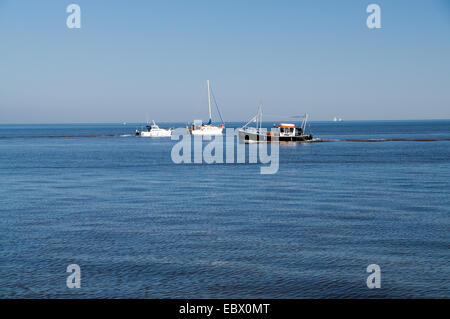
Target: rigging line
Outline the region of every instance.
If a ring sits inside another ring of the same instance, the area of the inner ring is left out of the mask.
[[[265,113],[265,116],[269,116],[283,118],[294,118],[292,119],[296,118],[300,119],[304,118],[304,115],[285,115],[275,114]]]
[[[212,97],[213,97],[213,100],[217,110],[219,116],[221,121],[223,122],[221,123],[224,123],[222,117],[217,103],[216,100],[214,93],[212,89],[213,88],[210,88]]]
[[[210,88],[211,94],[213,98],[213,100],[215,104],[218,114],[222,123],[224,124],[224,123],[220,110],[216,101],[216,99],[213,91],[212,88]]]

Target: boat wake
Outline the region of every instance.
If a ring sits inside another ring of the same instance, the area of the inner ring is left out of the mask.
[[[334,139],[318,138],[314,138],[306,141],[279,141],[280,143],[284,143],[295,144],[299,143],[303,144],[308,143],[333,142],[360,142],[364,143],[383,142],[427,142],[446,141],[450,141],[450,138],[409,138],[411,139],[405,138],[385,138],[363,139]],[[245,143],[266,143],[266,141],[245,141]]]
[[[36,136],[37,135],[30,136],[32,135],[25,136],[27,135],[21,136],[20,135],[14,136],[0,136],[0,139],[29,139],[50,138],[102,138],[123,137],[127,137],[136,136],[133,134],[114,134],[110,135],[57,135],[59,136],[53,135],[44,136],[46,135]]]
[[[321,142],[425,142],[446,141],[450,141],[450,138],[446,138],[445,137],[441,138],[386,138],[364,139],[320,139]]]

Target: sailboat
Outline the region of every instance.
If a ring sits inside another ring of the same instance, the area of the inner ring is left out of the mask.
[[[207,79],[208,98],[209,120],[207,124],[203,124],[201,120],[194,121],[194,124],[187,128],[190,134],[195,135],[222,135],[222,130],[223,132],[224,125],[223,121],[221,117],[220,111],[214,97],[214,101],[216,105],[219,116],[223,123],[219,126],[212,124],[212,120],[211,97],[211,92],[210,83]]]

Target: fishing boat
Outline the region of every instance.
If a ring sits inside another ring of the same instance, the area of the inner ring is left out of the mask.
[[[313,140],[312,134],[305,134],[306,126],[308,119],[308,115],[303,116],[302,122],[299,126],[289,123],[274,124],[275,130],[269,131],[262,127],[262,108],[260,104],[258,109],[258,113],[242,127],[238,131],[239,139],[246,142],[268,142],[281,141],[288,142],[292,141],[299,142],[307,142]],[[256,123],[255,127],[250,126],[251,123]]]
[[[156,121],[152,121],[153,125],[146,125],[146,126],[145,130],[140,131],[136,130],[136,136],[147,137],[170,137],[172,133],[172,129],[162,129],[154,122]]]
[[[212,95],[217,109],[217,112],[221,120],[222,124],[220,125],[213,125],[212,122],[211,94],[210,83],[207,79],[208,100],[209,120],[207,124],[203,124],[202,120],[196,120],[193,125],[189,126],[185,126],[191,135],[222,135],[222,132],[225,126],[218,106],[215,99],[214,94]]]

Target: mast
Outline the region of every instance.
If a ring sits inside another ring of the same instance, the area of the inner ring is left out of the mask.
[[[256,126],[255,124],[256,129],[258,129],[259,125],[258,127],[259,113],[259,108],[258,106],[258,111],[255,117]]]
[[[308,117],[308,114],[305,114],[302,125],[303,134],[305,134],[306,126],[308,119],[309,115]]]
[[[252,123],[256,123],[256,127],[257,131],[259,129],[260,131],[262,120],[262,105],[259,105],[257,114],[248,121],[241,129],[245,129],[246,128]]]
[[[258,122],[259,120],[259,129],[258,127],[259,132],[261,132],[262,124],[262,105],[260,104],[258,108],[258,113],[259,117]]]
[[[209,116],[209,123],[210,125],[212,121],[211,104],[210,87],[210,83],[208,79],[207,82],[208,96],[208,100]]]

